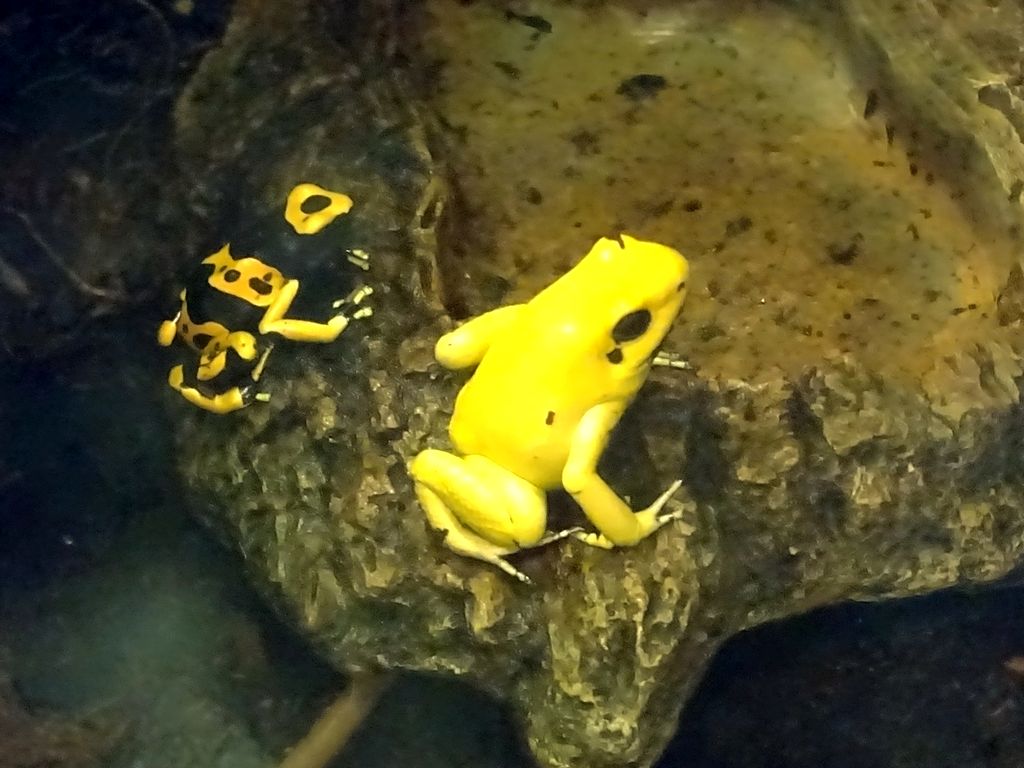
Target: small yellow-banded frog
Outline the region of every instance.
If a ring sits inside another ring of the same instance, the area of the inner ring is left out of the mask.
[[[227,413],[269,396],[257,389],[276,336],[300,342],[331,342],[339,337],[351,320],[371,315],[371,308],[359,304],[373,291],[361,283],[361,273],[368,269],[369,259],[364,251],[347,247],[345,228],[333,222],[353,207],[349,196],[306,182],[291,189],[282,212],[246,218],[246,226],[202,261],[180,294],[180,307],[173,318],[160,324],[158,342],[166,347],[179,337],[190,351],[189,360],[171,368],[167,383],[189,402],[211,412]]]
[[[675,365],[657,351],[680,310],[686,293],[689,264],[681,254],[667,246],[623,236],[599,240],[578,264],[527,303],[498,308],[470,320],[438,340],[434,356],[449,369],[477,368],[457,396],[449,431],[456,454],[427,448],[409,463],[418,498],[432,527],[445,532],[445,544],[455,552],[491,563],[524,582],[529,579],[503,558],[521,549],[539,546],[571,535],[590,545],[606,548],[633,545],[679,515],[660,511],[679,486],[678,481],[644,510],[636,513],[597,475],[597,465],[612,430],[646,378],[652,364]],[[546,491],[563,488],[575,499],[598,532],[588,534],[577,528],[555,533],[547,532]]]

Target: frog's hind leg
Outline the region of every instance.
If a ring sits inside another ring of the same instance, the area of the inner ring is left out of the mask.
[[[457,553],[493,564],[521,581],[528,582],[528,578],[505,560],[504,556],[524,548],[541,545],[557,539],[553,536],[545,537],[546,497],[543,491],[482,456],[461,457],[438,450],[425,450],[410,463],[410,471],[415,482],[417,495],[432,527],[445,532],[445,545]]]

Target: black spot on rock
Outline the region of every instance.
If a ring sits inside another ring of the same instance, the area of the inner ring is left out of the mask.
[[[697,336],[700,341],[704,342],[708,342],[714,339],[725,335],[725,331],[718,325],[714,323],[704,324],[697,329]]]
[[[745,215],[726,223],[726,237],[735,237],[749,230],[752,225],[752,221],[749,217]]]
[[[600,154],[598,135],[588,130],[580,130],[573,133],[568,136],[569,141],[573,144],[578,154],[582,156],[591,156]]]
[[[506,20],[518,22],[540,33],[544,34],[551,33],[553,29],[552,24],[543,17],[538,15],[532,15],[520,14],[510,10],[506,10],[505,15]]]
[[[827,246],[827,254],[831,261],[837,264],[846,265],[851,265],[860,254],[860,247],[863,237],[860,233],[856,233],[849,242],[844,244],[838,243],[833,243]]]
[[[643,73],[623,80],[617,88],[616,93],[624,96],[634,101],[640,101],[654,97],[667,86],[667,81],[662,75]]]
[[[866,119],[870,118],[877,110],[879,103],[879,97],[877,91],[873,90],[869,90],[866,101],[863,113],[863,117]]]
[[[493,63],[496,68],[512,80],[519,80],[521,76],[521,70],[517,67],[510,63],[502,61],[497,61]]]

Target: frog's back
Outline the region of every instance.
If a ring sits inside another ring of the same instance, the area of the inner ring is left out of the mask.
[[[607,388],[602,383],[603,370],[590,351],[575,344],[573,329],[567,326],[555,331],[546,320],[540,328],[527,309],[528,315],[494,339],[483,360],[458,395],[450,428],[453,443],[460,453],[483,455],[538,486],[547,489],[559,488],[572,437],[582,415],[601,400]]]

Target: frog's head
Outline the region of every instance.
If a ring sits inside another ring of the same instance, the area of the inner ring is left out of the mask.
[[[577,302],[583,297],[590,332],[601,335],[593,341],[604,353],[610,363],[625,375],[646,368],[670,329],[685,299],[689,268],[687,260],[676,250],[661,244],[637,240],[625,234],[615,238],[601,238],[573,271]]]

